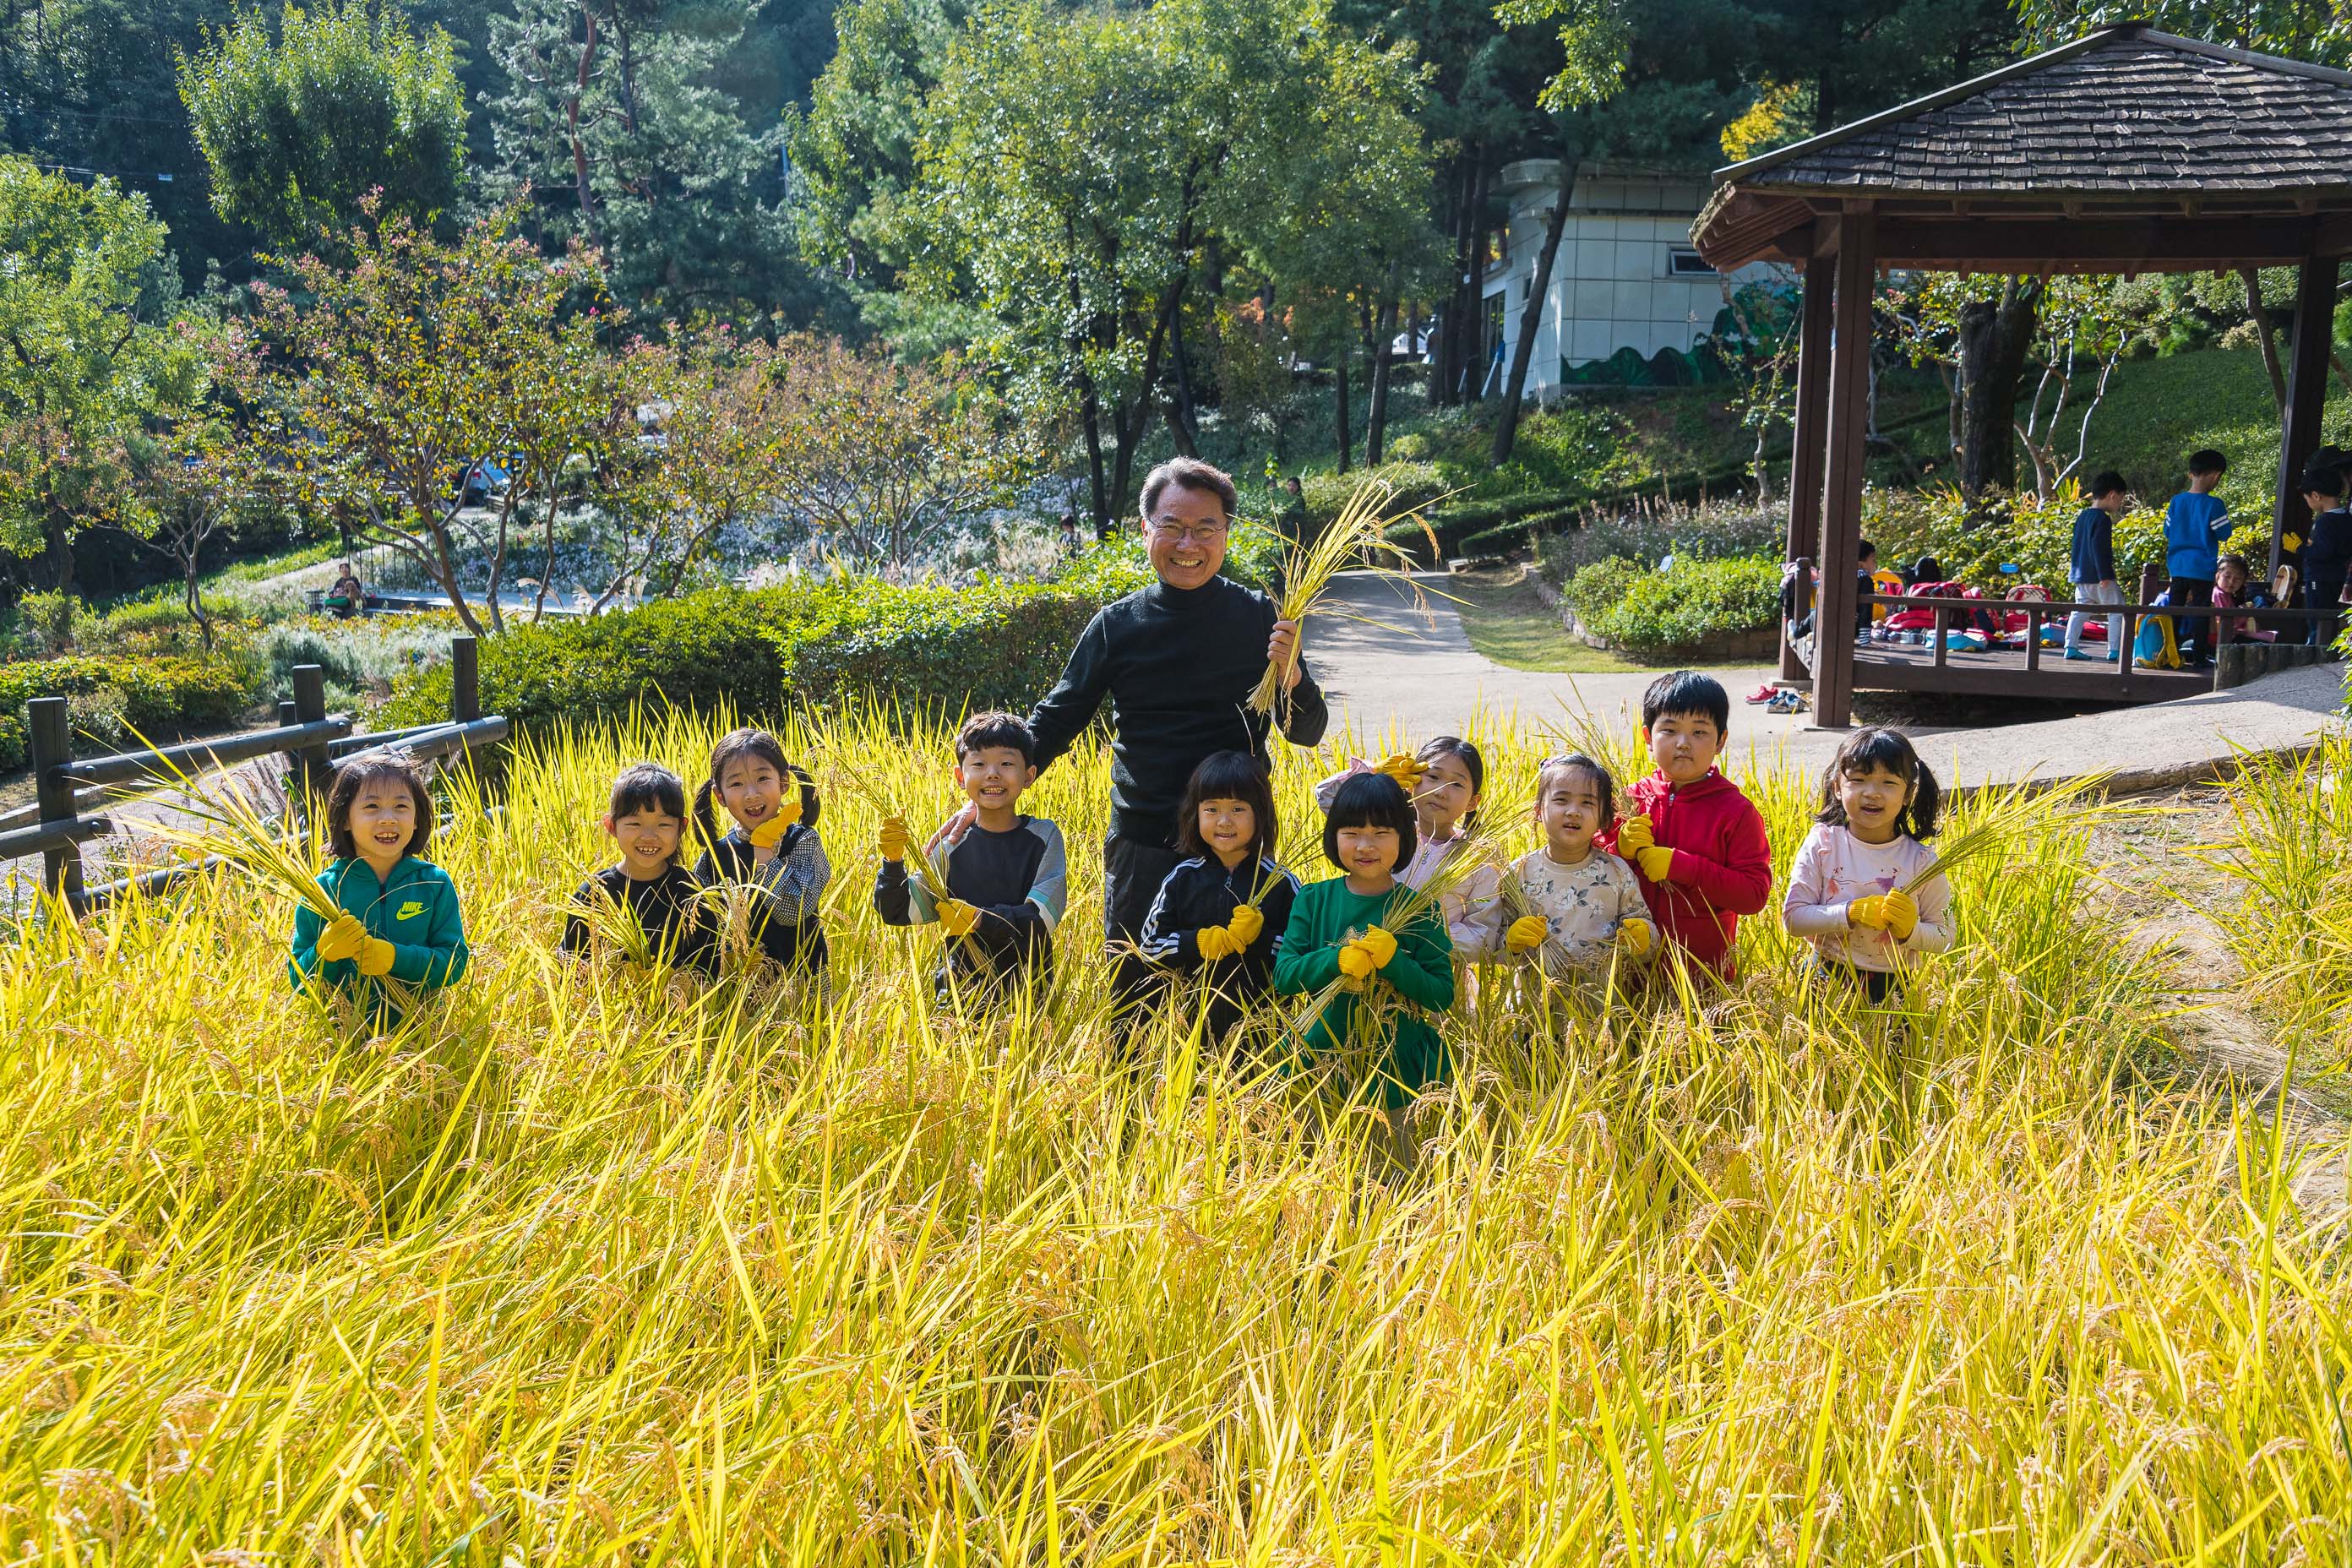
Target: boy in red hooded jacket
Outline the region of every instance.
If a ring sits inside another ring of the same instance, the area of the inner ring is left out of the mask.
[[[1771,879],[1770,851],[1764,820],[1753,803],[1714,765],[1727,736],[1728,696],[1718,682],[1696,671],[1678,670],[1653,681],[1643,698],[1643,741],[1657,769],[1628,791],[1632,812],[1596,841],[1635,864],[1643,878],[1643,893],[1662,936],[1696,963],[1730,979],[1738,917],[1759,913],[1769,901]]]

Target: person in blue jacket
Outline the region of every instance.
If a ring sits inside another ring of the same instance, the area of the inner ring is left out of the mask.
[[[2173,496],[2168,507],[2164,528],[2170,579],[2169,593],[2179,651],[2185,665],[2210,664],[2212,655],[2212,616],[2182,614],[2183,605],[2210,606],[2219,564],[2218,544],[2235,530],[2224,504],[2212,493],[2226,472],[2227,461],[2221,452],[2209,448],[2194,452],[2188,460],[2189,489]]]
[[[298,990],[317,982],[351,993],[383,1013],[398,1016],[387,982],[421,992],[453,984],[465,974],[469,958],[457,892],[446,872],[425,858],[436,816],[424,778],[414,763],[396,757],[373,757],[346,763],[336,774],[326,805],[331,861],[318,881],[339,913],[330,921],[305,904],[297,910],[289,969]]]

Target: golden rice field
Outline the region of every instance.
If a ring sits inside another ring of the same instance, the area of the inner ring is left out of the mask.
[[[1856,1016],[1808,994],[1776,921],[1756,921],[1737,994],[1528,1012],[1490,986],[1454,1022],[1461,1082],[1417,1108],[1421,1168],[1388,1173],[1381,1121],[1315,1084],[1204,1058],[1179,1026],[1161,1027],[1128,1071],[1107,1049],[1093,873],[1108,767],[1099,749],[1051,770],[1033,798],[1075,846],[1064,985],[1033,1010],[985,1022],[936,1012],[926,976],[936,939],[885,931],[869,910],[874,804],[829,787],[821,828],[835,856],[833,1002],[725,984],[683,1006],[628,974],[554,956],[562,900],[603,855],[596,816],[616,765],[647,754],[692,773],[716,726],[677,720],[596,731],[517,758],[495,816],[462,781],[437,852],[465,894],[476,966],[458,994],[385,1038],[351,1031],[286,988],[284,899],[232,875],[0,948],[0,1561],[28,1563],[2336,1563],[2352,1525],[2344,1237],[2290,1202],[2279,1125],[2181,1072],[2160,1045],[2166,984],[2114,937],[2117,899],[2081,825],[2047,812],[1957,877],[1962,946],[1936,966],[1907,1026]],[[2343,745],[2309,768],[2269,767],[2241,787],[2244,909],[2224,912],[2307,1059],[2352,1001],[2352,808]],[[851,758],[917,817],[952,804],[942,735],[850,719],[787,735],[795,759]],[[1292,864],[1311,876],[1310,756],[1281,760]],[[1803,781],[1757,782],[1784,863],[1807,817]],[[1541,741],[1502,749],[1490,800],[1506,811],[1528,790]]]

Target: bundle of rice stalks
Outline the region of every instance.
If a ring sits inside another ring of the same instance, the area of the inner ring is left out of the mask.
[[[2023,783],[2000,792],[1979,809],[1971,809],[1968,827],[1941,837],[1936,847],[1935,859],[1900,888],[1907,895],[1914,895],[1939,877],[1946,877],[1986,853],[2012,846],[2044,812],[2069,809],[2073,824],[2084,827],[2130,809],[2114,803],[2088,804],[2085,797],[2103,787],[2107,775],[2103,773],[2042,789]]]
[[[1412,580],[1413,560],[1387,536],[1391,526],[1408,520],[1420,528],[1434,558],[1438,553],[1437,539],[1417,507],[1390,512],[1384,510],[1395,492],[1392,485],[1369,478],[1355,491],[1339,517],[1308,543],[1291,552],[1286,568],[1278,618],[1302,625],[1309,616],[1328,613],[1320,607],[1332,579],[1343,570],[1366,569],[1404,584],[1416,606],[1425,600],[1422,590]],[[1272,660],[1249,699],[1249,708],[1259,714],[1270,714],[1301,654],[1295,643],[1286,660]],[[1365,616],[1350,614],[1348,617],[1385,625]]]
[[[830,762],[855,794],[865,800],[879,817],[907,820],[906,816],[864,773],[837,754]],[[953,897],[926,847],[911,845],[904,865],[936,907]],[[954,940],[969,943],[970,935]]]

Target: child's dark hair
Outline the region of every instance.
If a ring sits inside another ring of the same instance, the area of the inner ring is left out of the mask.
[[[1643,727],[1653,728],[1661,715],[1705,716],[1711,721],[1719,737],[1728,731],[1729,696],[1718,681],[1706,675],[1688,669],[1678,669],[1655,679],[1645,690],[1643,701]]]
[[[2128,491],[2129,486],[2125,478],[2119,471],[2110,469],[2099,472],[2091,482],[2087,494],[2094,500],[2111,494]]]
[[[1034,736],[1026,721],[1016,715],[1003,711],[987,711],[970,716],[961,727],[954,740],[954,753],[959,765],[974,752],[992,748],[1005,748],[1018,751],[1027,765],[1035,766],[1036,753]]]
[[[1581,772],[1591,778],[1598,797],[1600,826],[1604,828],[1614,820],[1616,810],[1614,780],[1605,765],[1596,759],[1581,752],[1546,758],[1540,764],[1536,783],[1536,803],[1538,813],[1552,774],[1563,772]]]
[[[1873,562],[1876,555],[1876,547],[1874,542],[1865,538],[1859,542],[1856,556],[1857,563]]]
[[[336,770],[327,803],[330,853],[337,859],[358,858],[359,851],[350,826],[351,812],[362,791],[373,783],[394,782],[409,790],[415,804],[415,828],[403,854],[425,858],[436,816],[422,770],[415,762],[395,752],[350,761]]]
[[[2341,500],[2346,493],[2347,466],[2352,466],[2352,453],[2333,446],[2324,446],[2306,461],[2300,479],[2300,488],[2307,493],[2315,493]]]
[[[1897,832],[1918,841],[1935,835],[1940,809],[1940,786],[1927,765],[1920,759],[1909,740],[1898,731],[1878,725],[1858,729],[1841,747],[1822,775],[1822,802],[1815,821],[1827,826],[1846,826],[1846,816],[1836,789],[1840,777],[1864,774],[1881,765],[1906,781],[1910,798],[1896,820]]]
[[[1223,751],[1210,754],[1194,769],[1187,784],[1179,811],[1176,847],[1180,855],[1206,858],[1212,853],[1199,831],[1199,812],[1202,802],[1216,799],[1239,800],[1251,807],[1255,825],[1252,857],[1271,859],[1276,853],[1279,832],[1278,817],[1268,780],[1253,757],[1239,751]]]
[[[1415,754],[1417,761],[1425,764],[1442,757],[1451,758],[1460,763],[1469,775],[1474,796],[1483,795],[1486,773],[1482,754],[1475,744],[1457,736],[1441,735],[1424,743]],[[1461,823],[1465,829],[1476,826],[1477,807],[1474,806],[1464,814]]]
[[[2226,473],[2228,466],[2227,458],[2221,451],[2208,447],[2192,452],[2187,460],[2187,470],[2191,476],[2220,475]]]
[[[608,801],[608,820],[614,821],[633,814],[653,812],[677,818],[683,827],[688,812],[684,783],[678,775],[665,766],[652,762],[640,762],[625,766],[614,780]],[[671,858],[674,863],[684,851],[684,835]]]
[[[788,761],[779,740],[769,731],[743,727],[727,733],[713,746],[709,760],[708,776],[696,793],[692,808],[695,826],[706,843],[716,843],[719,837],[712,805],[726,770],[739,761],[752,760],[766,762],[776,771],[780,783],[788,780],[797,783],[802,813],[799,826],[813,828],[822,807],[811,774]]]
[[[1399,854],[1393,871],[1402,872],[1419,847],[1415,816],[1401,784],[1385,774],[1368,773],[1349,776],[1339,785],[1328,810],[1323,833],[1323,848],[1329,862],[1347,869],[1339,856],[1338,836],[1342,828],[1392,828],[1399,836]]]
[[[2233,568],[2242,576],[2250,576],[2250,569],[2244,555],[2234,552],[2219,554],[2216,566],[2223,568]]]
[[[1923,554],[1915,561],[1907,574],[1909,585],[1915,587],[1922,584],[1946,581],[1943,566],[1937,558],[1930,554]]]

